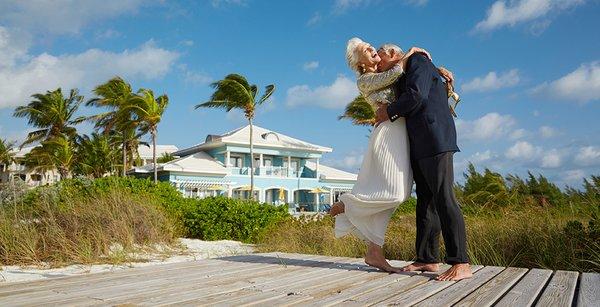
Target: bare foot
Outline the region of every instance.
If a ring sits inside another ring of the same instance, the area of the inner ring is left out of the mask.
[[[411,264],[402,268],[403,273],[404,272],[416,271],[437,272],[439,269],[439,263],[425,263],[415,262]]]
[[[331,207],[329,213],[332,217],[335,217],[337,215],[345,212],[345,208],[343,203],[341,202],[335,202]]]
[[[380,260],[382,259],[369,259],[365,257],[365,263],[370,266],[374,267],[386,272],[394,273],[398,273],[403,272],[401,268],[394,267],[389,264],[386,259]]]
[[[366,255],[365,256],[365,263],[370,266],[375,267],[381,270],[392,273],[400,273],[402,268],[397,268],[390,265],[385,258],[382,247],[379,246],[373,243],[369,243],[369,247]]]
[[[456,281],[464,279],[471,278],[472,274],[470,266],[468,263],[459,263],[461,264],[456,264],[446,271],[438,276],[435,280],[444,281]]]

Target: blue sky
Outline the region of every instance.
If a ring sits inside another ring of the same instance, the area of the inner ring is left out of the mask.
[[[578,186],[585,175],[600,174],[600,38],[600,5],[599,1],[567,0],[469,1],[405,0],[260,1],[256,0],[172,1],[110,0],[67,1],[9,1],[0,2],[0,137],[21,140],[28,130],[25,120],[12,118],[13,107],[28,103],[30,94],[58,88],[78,88],[88,97],[91,88],[115,75],[122,75],[136,88],[144,87],[169,95],[170,105],[159,127],[159,143],[183,147],[202,142],[206,135],[229,131],[245,124],[243,114],[212,110],[194,110],[193,105],[207,100],[211,93],[210,82],[233,72],[241,73],[258,86],[274,83],[277,88],[272,101],[258,112],[256,119],[258,125],[318,144],[334,147],[334,152],[325,157],[323,163],[356,172],[367,144],[368,130],[337,119],[343,108],[356,94],[355,77],[346,65],[344,57],[346,40],[356,35],[376,46],[391,41],[407,49],[411,46],[425,47],[432,55],[434,62],[454,71],[462,98],[457,123],[461,152],[455,156],[456,174],[461,174],[468,162],[504,173],[524,174],[528,170],[544,174],[559,183]],[[94,109],[82,109],[81,114],[91,114]]]

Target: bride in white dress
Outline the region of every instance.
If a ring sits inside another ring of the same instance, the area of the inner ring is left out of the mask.
[[[369,247],[365,259],[366,264],[391,272],[399,272],[400,268],[392,267],[385,259],[382,247],[384,243],[385,235],[389,221],[396,208],[410,196],[413,182],[410,160],[409,142],[405,119],[401,117],[393,122],[387,120],[374,128],[370,136],[367,150],[364,156],[357,180],[351,192],[341,195],[338,202],[332,206],[331,214],[336,216],[335,227],[336,238],[352,233],[369,243]],[[401,58],[399,62],[386,72],[376,72],[382,58],[375,49],[367,43],[357,38],[353,38],[348,42],[346,54],[349,66],[358,74],[357,83],[360,92],[375,110],[379,104],[394,101],[394,93],[390,87],[403,73],[406,60],[415,52],[422,52],[429,56],[425,49],[413,48]],[[399,46],[387,45],[383,47],[394,48],[401,53]],[[379,50],[387,53],[388,50]]]

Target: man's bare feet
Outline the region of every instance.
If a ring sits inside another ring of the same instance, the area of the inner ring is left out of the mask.
[[[401,268],[394,267],[390,265],[387,261],[384,256],[382,247],[379,246],[373,243],[369,243],[369,247],[366,255],[365,256],[365,263],[370,266],[375,267],[381,270],[392,273],[401,273]]]
[[[335,202],[331,207],[329,213],[332,217],[334,217],[339,214],[344,213],[345,211],[344,203],[340,202]]]
[[[441,281],[456,281],[464,279],[471,278],[472,274],[470,266],[468,263],[462,263],[458,264],[455,264],[449,269],[437,277],[436,280]]]
[[[439,263],[425,263],[415,262],[411,264],[402,268],[403,273],[404,272],[416,271],[437,272],[439,269]]]

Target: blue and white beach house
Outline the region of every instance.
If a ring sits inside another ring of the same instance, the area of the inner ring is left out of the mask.
[[[357,175],[320,164],[322,154],[331,152],[332,148],[316,145],[256,126],[253,127],[254,159],[250,158],[249,134],[250,127],[246,126],[221,135],[208,135],[203,143],[171,153],[178,158],[170,162],[158,165],[159,180],[170,182],[186,196],[202,198],[207,196],[226,195],[230,197],[247,199],[250,195],[250,180],[249,165],[253,160],[254,166],[255,197],[262,202],[277,204],[289,204],[291,210],[304,211],[319,211],[337,201],[338,195],[351,190],[356,180]],[[129,171],[139,177],[151,176],[153,169],[151,163]]]

